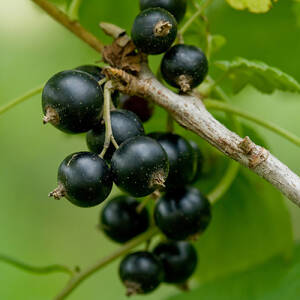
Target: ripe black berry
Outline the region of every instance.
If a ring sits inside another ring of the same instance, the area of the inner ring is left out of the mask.
[[[202,173],[203,166],[204,160],[204,158],[202,153],[198,145],[198,144],[191,140],[189,142],[193,148],[194,149],[194,153],[196,162],[196,167],[194,175],[194,177],[191,182],[192,183],[196,182],[201,177]]]
[[[141,51],[148,54],[159,54],[164,52],[171,47],[176,38],[177,32],[177,24],[175,18],[167,11],[161,8],[150,8],[141,12],[136,18],[133,25],[131,35],[132,35],[132,39],[136,47]]]
[[[164,269],[165,275],[164,282],[171,283],[184,283],[193,273],[197,265],[197,253],[194,247],[191,243],[183,241],[178,242],[171,241],[165,242],[159,244],[153,251],[156,257],[162,262]]]
[[[169,162],[169,174],[167,180],[165,184],[168,189],[178,188],[192,181],[195,173],[196,164],[194,151],[192,147],[188,141],[179,135],[168,133],[155,132],[148,135],[158,141],[167,153]]]
[[[81,207],[89,207],[97,205],[104,201],[109,194],[112,188],[112,180],[110,170],[105,161],[100,158],[95,154],[88,152],[79,152],[67,156],[60,165],[58,171],[58,187],[48,195],[58,199],[65,197],[72,203]]]
[[[123,243],[144,232],[148,229],[149,223],[149,218],[147,210],[143,209],[141,212],[137,212],[137,208],[140,203],[132,197],[126,196],[119,196],[110,200],[103,209],[100,217],[101,227],[106,234],[108,236],[113,240],[120,243]]]
[[[117,186],[132,195],[138,197],[142,197],[150,194],[162,186],[163,186],[168,174],[168,169],[169,165],[167,155],[161,145],[153,139],[143,136],[137,136],[129,139],[122,143],[118,150],[115,151],[111,161],[111,168],[113,176],[113,179]]]
[[[187,0],[140,0],[140,6],[141,10],[144,10],[150,8],[159,7],[167,10],[168,11],[176,18],[177,22],[180,22],[183,18],[185,14],[187,7]]]
[[[204,231],[210,222],[211,214],[210,205],[206,197],[203,196],[198,189],[189,187],[184,188],[173,192],[169,192],[159,199],[158,203],[156,205],[154,213],[155,221],[160,230],[170,239],[175,240],[183,240],[191,236]]]
[[[179,88],[184,92],[188,91],[194,88],[200,84],[204,79],[208,72],[208,62],[206,57],[202,50],[194,46],[180,44],[176,45],[167,51],[163,58],[161,65],[161,70],[163,78],[172,86]]]
[[[102,68],[99,67],[95,65],[83,65],[78,67],[74,70],[79,70],[87,73],[93,76],[96,81],[98,82],[103,79],[105,78],[105,76],[102,72]],[[111,96],[114,104],[117,107],[119,103],[119,93],[116,89],[112,94]],[[101,86],[101,87],[104,92],[104,87],[105,83],[104,82]]]
[[[142,122],[146,122],[150,119],[152,115],[154,110],[154,106],[151,102],[144,98],[141,98],[136,96],[122,95],[120,98],[120,107],[127,110],[134,112],[140,119]]]
[[[125,257],[122,261],[119,268],[119,274],[122,281],[126,287],[128,296],[136,294],[143,294],[148,293],[156,289],[163,280],[164,274],[163,268],[161,263],[152,253],[139,251],[131,254]]]
[[[144,129],[142,124],[138,117],[132,112],[125,110],[119,109],[111,112],[111,123],[113,135],[118,145],[119,145],[129,138],[140,135],[144,135]],[[100,125],[91,130],[87,133],[86,138],[87,144],[90,150],[95,153],[101,153],[102,149],[104,145],[105,137],[105,124],[100,124]],[[112,156],[115,150],[115,146],[111,143],[105,155],[104,159],[111,159]]]
[[[92,128],[99,121],[101,112],[103,105],[103,94],[101,88],[96,80],[90,75],[84,72],[76,70],[70,70],[61,72],[53,76],[45,85],[42,96],[42,104],[44,115],[44,123],[50,123],[61,130],[70,133],[76,133],[85,132]]]

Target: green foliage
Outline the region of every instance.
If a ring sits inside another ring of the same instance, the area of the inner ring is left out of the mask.
[[[299,300],[300,288],[299,282],[300,274],[300,244],[296,248],[295,255],[291,261],[287,261],[280,256],[271,260],[264,264],[245,272],[241,272],[229,277],[218,279],[202,286],[188,293],[183,293],[171,298],[173,300],[192,300],[196,299],[215,300],[280,300],[284,299],[293,300]]]
[[[279,90],[291,92],[300,92],[300,85],[294,78],[278,69],[273,67],[271,67],[264,63],[259,61],[252,61],[242,58],[238,57],[232,61],[219,61],[215,63],[216,66],[223,70],[232,82],[233,93],[239,93],[248,83],[252,85],[259,90],[264,93],[272,93],[276,90]]]
[[[271,0],[226,0],[229,5],[238,10],[242,10],[247,9],[251,12],[254,13],[264,13],[268,12],[271,9],[273,1]],[[275,2],[278,0],[273,0]]]

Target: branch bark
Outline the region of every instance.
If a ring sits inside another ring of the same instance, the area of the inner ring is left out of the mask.
[[[189,96],[177,95],[160,83],[149,69],[146,63],[144,63],[139,77],[132,76],[120,70],[111,68],[106,68],[106,74],[115,84],[120,91],[129,94],[147,98],[170,112],[175,120],[185,128],[194,132],[200,136],[222,152],[227,156],[237,161],[250,169],[261,177],[265,179],[281,191],[287,197],[300,207],[300,178],[268,151],[262,147],[252,142],[249,137],[242,138],[235,133],[231,131],[219,122],[209,113],[200,99],[194,96]]]

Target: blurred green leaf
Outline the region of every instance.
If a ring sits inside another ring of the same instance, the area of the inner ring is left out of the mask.
[[[247,9],[251,12],[254,13],[264,13],[268,12],[271,9],[273,1],[271,0],[226,0],[229,5],[238,10],[242,10]],[[275,2],[278,0],[273,0]]]
[[[299,244],[296,248],[295,255],[292,261],[288,262],[280,257],[273,259],[265,264],[259,266],[246,272],[242,272],[229,277],[224,278],[211,282],[196,289],[188,293],[183,293],[169,299],[176,300],[193,300],[197,299],[214,300],[280,300],[284,299],[293,300],[299,300],[300,288],[299,282],[300,274],[300,248]]]
[[[225,196],[217,202],[213,209],[213,217],[212,222],[207,231],[199,240],[197,246],[200,260],[196,276],[202,283],[236,272],[246,270],[253,266],[263,262],[279,254],[290,255],[293,241],[290,216],[285,206],[282,195],[268,183],[259,178],[246,169],[241,169],[235,181]],[[201,181],[197,186],[202,187]]]
[[[225,45],[227,40],[226,39],[224,36],[217,34],[210,36],[210,42],[209,40],[210,46],[210,50],[211,54],[213,54],[219,51]]]
[[[243,89],[249,83],[262,92],[270,94],[276,90],[279,90],[291,92],[300,92],[300,85],[294,78],[278,69],[270,66],[262,62],[252,60],[252,61],[242,58],[238,57],[232,61],[219,61],[215,63],[216,66],[223,70],[232,82],[233,92],[237,93]]]

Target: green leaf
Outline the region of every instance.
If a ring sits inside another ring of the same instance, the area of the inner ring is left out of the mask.
[[[269,11],[272,7],[273,2],[271,1],[273,0],[226,0],[229,5],[238,10],[243,10],[247,9],[251,12],[254,13],[265,13]],[[276,0],[273,1],[276,2]]]
[[[237,93],[241,90],[248,84],[252,85],[259,90],[264,93],[268,93],[269,94],[275,91],[276,89],[284,91],[293,92],[300,92],[300,85],[294,78],[278,69],[270,66],[262,62],[258,61],[252,61],[242,58],[237,58],[232,61],[219,61],[215,63],[217,67],[223,70],[232,82],[233,90],[234,93]]]
[[[299,283],[300,273],[300,245],[298,245],[295,250],[295,255],[292,261],[288,262],[281,257],[278,257],[264,264],[245,272],[238,273],[233,276],[228,277],[217,280],[204,285],[188,293],[182,293],[177,296],[169,298],[173,300],[193,300],[197,299],[214,300],[281,300],[285,299],[290,300],[298,300],[300,295],[300,287]]]
[[[253,266],[263,262],[279,254],[289,255],[291,251],[293,241],[291,224],[289,212],[285,206],[283,198],[280,193],[269,184],[250,172],[251,171],[242,168],[232,186],[225,196],[217,202],[213,208],[213,219],[210,226],[203,236],[199,238],[197,245],[200,260],[198,269],[195,275],[202,283],[236,272],[246,270]],[[201,180],[198,186],[202,191],[205,184]]]
[[[221,35],[217,34],[216,35],[212,35],[210,38],[209,45],[211,54],[215,54],[217,52],[225,45],[227,41],[225,37]]]

